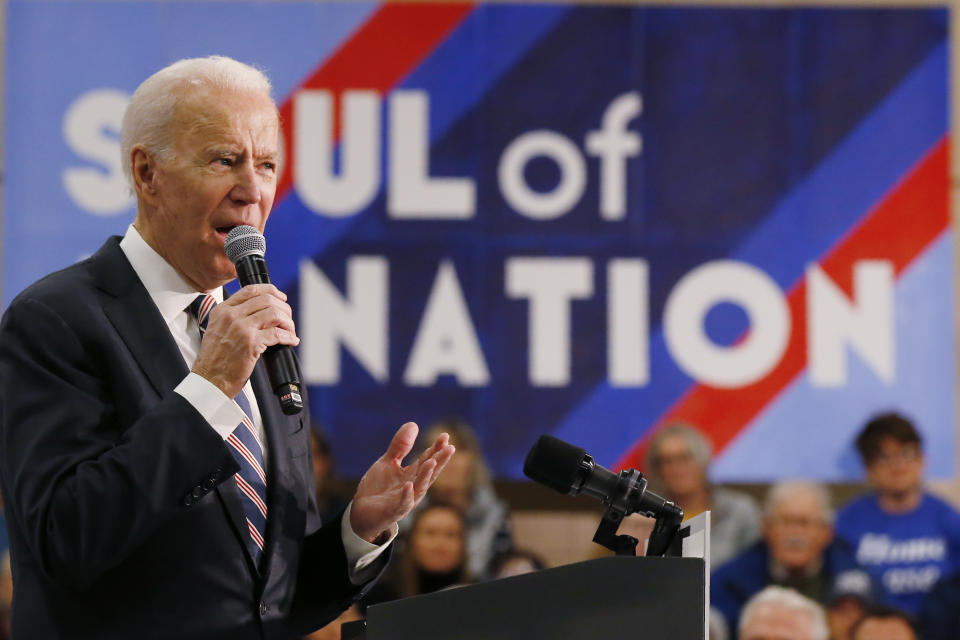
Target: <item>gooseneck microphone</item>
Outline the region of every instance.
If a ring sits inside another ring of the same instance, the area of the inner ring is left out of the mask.
[[[618,475],[595,463],[594,459],[582,449],[549,435],[542,435],[528,453],[523,470],[527,477],[563,494],[572,495],[586,494],[600,499],[607,508],[608,529],[601,526],[595,541],[621,552],[614,537],[616,526],[626,515],[637,513],[657,519],[658,524],[650,540],[647,555],[661,555],[667,551],[683,518],[683,510],[670,501],[646,489],[647,481],[640,472],[633,469],[621,471]],[[631,538],[634,547],[637,540]]]
[[[248,225],[240,225],[230,230],[225,241],[224,251],[227,257],[235,264],[239,280],[242,286],[253,284],[271,284],[270,276],[264,257],[266,246],[265,238],[255,227]],[[277,396],[284,414],[291,415],[299,413],[304,406],[300,392],[301,383],[293,349],[287,345],[274,345],[267,348],[263,356],[266,364],[271,386]]]

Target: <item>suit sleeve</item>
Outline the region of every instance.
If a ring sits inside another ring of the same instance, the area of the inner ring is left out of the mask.
[[[101,346],[84,331],[84,317],[67,319],[42,301],[22,298],[12,305],[0,326],[0,472],[11,518],[16,519],[33,556],[45,574],[67,587],[84,588],[118,565],[164,523],[188,507],[186,496],[205,481],[221,482],[236,472],[236,464],[222,440],[186,400],[171,390],[132,424],[122,424],[118,417],[116,380],[107,380],[109,355],[96,352]]]

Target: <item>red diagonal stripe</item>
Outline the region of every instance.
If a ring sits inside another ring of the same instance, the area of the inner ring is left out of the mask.
[[[248,482],[242,478],[239,474],[235,475],[238,486],[243,493],[250,499],[265,518],[267,515],[266,506],[262,499]]]
[[[280,111],[285,147],[284,170],[277,188],[276,201],[280,202],[292,187],[293,129],[293,97],[303,88],[324,88],[338,96],[346,89],[371,89],[384,94],[400,82],[430,54],[462,21],[473,9],[472,3],[438,4],[410,4],[388,3],[380,8],[344,45],[293,91],[280,107]],[[335,140],[339,138],[339,107],[334,107]]]
[[[949,145],[946,136],[923,158],[908,173],[862,221],[834,246],[820,262],[821,269],[851,298],[853,266],[857,260],[880,259],[891,261],[897,276],[949,226]],[[641,468],[650,437],[666,424],[676,421],[685,421],[703,428],[711,436],[716,452],[720,451],[805,369],[807,362],[806,327],[806,286],[802,278],[787,292],[792,324],[790,342],[779,364],[768,376],[753,385],[736,389],[719,389],[702,385],[694,385],[659,419],[654,427],[616,463],[616,469]]]
[[[233,446],[235,450],[239,452],[242,457],[252,466],[254,470],[264,483],[265,485],[265,475],[260,465],[258,460],[254,457],[243,443],[235,434],[230,434],[227,439],[228,443]]]
[[[261,534],[249,519],[247,519],[248,529],[252,539],[262,552],[264,546],[264,542]]]

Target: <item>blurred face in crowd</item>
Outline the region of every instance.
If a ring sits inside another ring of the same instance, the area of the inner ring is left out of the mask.
[[[417,566],[427,571],[438,573],[454,571],[462,565],[465,557],[465,549],[463,523],[458,513],[450,507],[430,507],[421,514],[411,534],[410,545]]]
[[[518,556],[510,559],[504,563],[497,573],[496,578],[505,578],[535,572],[537,568],[529,558],[521,557]]]
[[[917,640],[917,636],[907,622],[899,618],[893,617],[885,618],[869,618],[858,626],[852,640]]]
[[[755,608],[752,615],[744,624],[739,636],[740,640],[813,640],[813,620],[809,613],[774,603],[764,603]]]
[[[207,292],[237,277],[234,266],[223,252],[225,236],[234,225],[249,224],[263,232],[274,199],[279,158],[278,143],[279,126],[276,109],[269,96],[259,91],[210,89],[185,96],[178,104],[170,126],[172,131],[172,157],[159,157],[137,144],[132,149],[133,171],[139,205],[135,225],[142,236],[190,285]]]
[[[924,465],[924,459],[918,444],[914,443],[903,443],[891,437],[881,439],[878,452],[867,466],[867,474],[870,485],[878,492],[882,494],[887,493],[895,495],[902,495],[917,491],[921,489]]]
[[[438,476],[432,488],[435,493],[445,495],[449,493],[469,491],[471,483],[471,478],[475,461],[475,454],[471,451],[458,449],[445,468],[443,473]]]
[[[695,460],[686,439],[678,434],[663,437],[660,441],[654,460],[657,467],[657,471],[669,496],[688,495],[706,488],[706,477],[705,470],[700,467]]]
[[[850,631],[852,627],[863,615],[865,610],[860,600],[855,597],[843,597],[829,605],[825,612],[832,640],[850,640]]]
[[[832,528],[827,522],[821,503],[813,491],[799,489],[783,496],[773,508],[766,518],[764,533],[773,558],[789,571],[798,571],[813,567],[819,562],[823,552],[832,540]]]

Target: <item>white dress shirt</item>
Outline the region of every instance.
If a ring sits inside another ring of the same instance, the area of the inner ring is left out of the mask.
[[[199,293],[182,279],[175,269],[151,248],[131,224],[121,242],[120,246],[166,323],[188,367],[192,367],[199,352],[201,340],[197,321],[189,307]],[[239,425],[245,414],[238,404],[212,383],[198,374],[191,372],[173,389],[188,401],[225,440]],[[355,584],[361,584],[372,577],[371,572],[365,570],[386,548],[398,533],[395,524],[388,540],[378,547],[357,536],[350,525],[351,502],[343,516],[341,531],[350,570],[350,579]],[[264,453],[264,464],[268,462],[263,423],[256,397],[248,380],[242,390],[250,404],[254,424]],[[223,301],[223,290],[218,288],[207,293],[215,298],[218,304]]]

